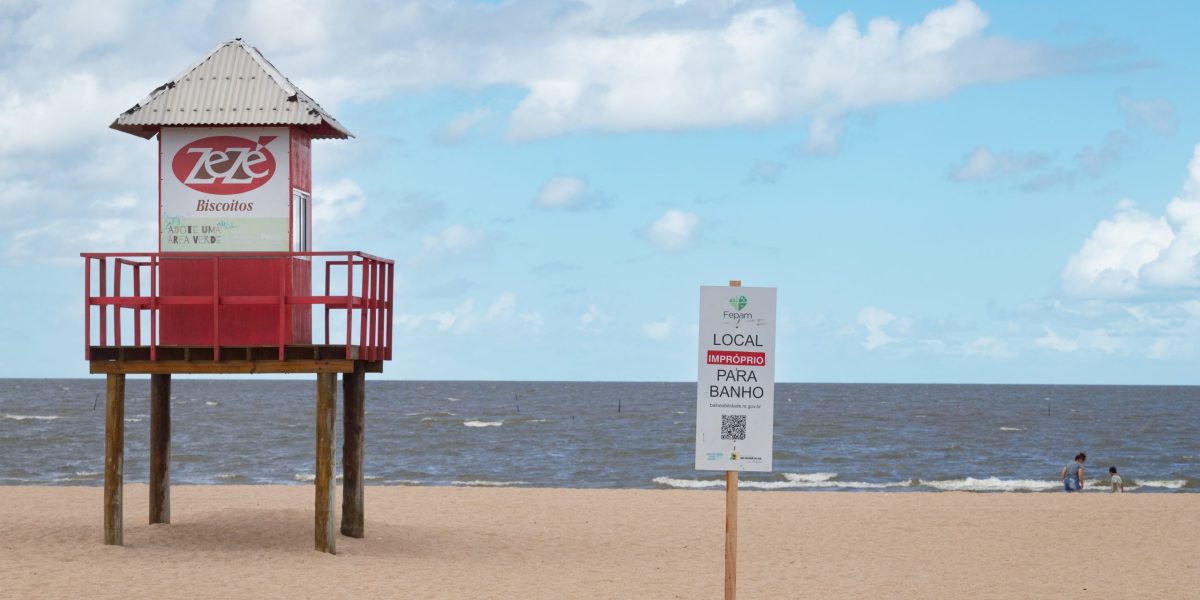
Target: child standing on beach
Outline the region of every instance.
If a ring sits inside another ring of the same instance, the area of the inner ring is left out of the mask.
[[[1082,491],[1084,478],[1084,473],[1083,464],[1086,460],[1086,453],[1081,452],[1075,456],[1074,462],[1069,464],[1062,469],[1061,478],[1064,484],[1064,490],[1068,492]]]
[[[1110,474],[1111,491],[1115,493],[1124,491],[1122,478],[1117,474],[1117,470],[1115,466],[1110,466],[1109,472]]]

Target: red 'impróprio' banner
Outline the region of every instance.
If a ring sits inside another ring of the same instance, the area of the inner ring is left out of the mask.
[[[753,352],[731,351],[709,350],[707,353],[707,364],[714,365],[745,366],[766,366],[766,354],[763,352]]]

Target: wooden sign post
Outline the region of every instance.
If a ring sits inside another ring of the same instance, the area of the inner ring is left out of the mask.
[[[736,596],[737,512],[738,470],[727,470],[726,475],[726,503],[725,542],[725,562],[724,595],[725,600],[735,600]],[[741,287],[741,280],[729,280],[729,287]]]
[[[695,466],[699,470],[725,471],[726,489],[724,599],[736,599],[737,533],[737,496],[740,471],[771,472],[772,462],[776,288],[742,287],[740,281],[733,280],[726,286],[700,286]]]

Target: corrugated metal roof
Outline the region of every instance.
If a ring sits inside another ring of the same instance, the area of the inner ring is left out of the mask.
[[[306,94],[294,85],[255,49],[238,38],[219,45],[202,60],[171,81],[154,90],[147,98],[120,115],[109,127],[149,139],[163,126],[294,125],[301,126],[317,138],[342,138],[353,137],[351,133]]]

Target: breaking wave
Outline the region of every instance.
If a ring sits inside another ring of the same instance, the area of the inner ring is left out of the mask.
[[[2,418],[9,420],[23,421],[32,420],[43,421],[56,420],[62,418],[61,416],[51,415],[19,415],[9,414],[5,413]]]
[[[885,482],[836,481],[837,473],[815,473],[805,474],[783,473],[784,481],[767,481],[743,480],[738,483],[738,488],[771,490],[776,489],[875,489],[904,488],[913,486],[915,481]],[[725,488],[725,479],[681,479],[666,477],[656,477],[652,481],[657,484],[672,488],[688,489]]]
[[[463,425],[469,427],[498,427],[503,425],[503,421],[489,421],[469,420],[463,422]]]

